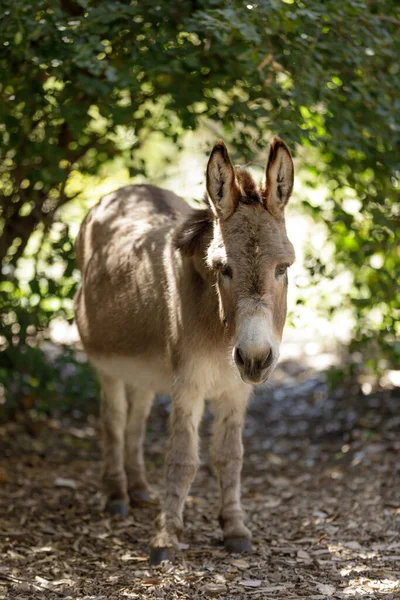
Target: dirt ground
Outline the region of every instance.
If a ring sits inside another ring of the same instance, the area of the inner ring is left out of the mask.
[[[177,563],[150,569],[146,552],[157,508],[135,509],[125,521],[112,518],[101,512],[101,496],[99,492],[100,455],[97,417],[25,421],[0,425],[0,598],[28,600],[54,598],[97,600],[134,598],[141,599],[289,599],[304,598],[316,600],[329,598],[400,599],[400,391],[384,390],[364,396],[345,391],[329,394],[325,377],[297,369],[286,363],[277,374],[275,388],[256,394],[251,404],[244,433],[246,451],[243,475],[243,502],[253,534],[254,552],[250,555],[229,555],[223,550],[221,533],[217,521],[217,486],[208,466],[206,450],[212,416],[206,414],[202,429],[204,458],[186,507],[186,529]],[[158,492],[162,481],[169,403],[162,397],[154,405],[147,442],[147,461],[150,480]]]

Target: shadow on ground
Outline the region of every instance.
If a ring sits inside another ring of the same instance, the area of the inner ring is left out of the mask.
[[[100,458],[96,415],[81,419],[19,421],[0,426],[0,598],[36,599],[59,598],[97,600],[136,598],[294,599],[356,598],[393,600],[400,597],[400,507],[399,454],[400,406],[398,390],[384,390],[368,396],[353,395],[350,390],[329,394],[324,376],[301,370],[289,363],[281,367],[274,389],[260,391],[252,400],[244,432],[246,452],[243,479],[243,500],[254,539],[254,554],[246,556],[228,556],[223,549],[217,519],[218,489],[208,466],[206,447],[212,418],[207,413],[203,426],[204,458],[187,504],[185,534],[177,563],[151,570],[147,561],[148,544],[156,508],[137,509],[123,522],[102,514],[99,490]],[[169,407],[168,400],[160,398],[154,406],[147,443],[149,476],[155,488],[160,490]]]

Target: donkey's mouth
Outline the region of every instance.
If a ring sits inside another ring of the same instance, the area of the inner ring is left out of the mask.
[[[252,385],[260,385],[266,382],[271,374],[271,370],[257,378],[251,378],[249,377],[244,373],[239,370],[240,376],[244,383]]]
[[[264,383],[268,380],[272,373],[274,369],[275,364],[273,364],[264,369],[257,372],[252,372],[240,365],[236,365],[239,372],[240,376],[244,383],[252,385],[260,385]]]

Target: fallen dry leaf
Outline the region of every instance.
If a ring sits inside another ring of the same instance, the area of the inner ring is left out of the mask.
[[[178,546],[180,551],[184,551],[189,549],[190,547],[190,545],[185,543],[179,543]]]
[[[250,567],[250,563],[244,559],[232,559],[231,562],[232,565],[242,570],[245,570],[249,568]]]
[[[336,589],[333,585],[322,583],[318,583],[316,587],[317,587],[318,591],[324,594],[328,597],[332,596],[336,591]]]
[[[281,505],[282,501],[282,499],[277,497],[271,496],[269,496],[264,503],[265,508],[275,508]]]
[[[77,485],[76,481],[73,480],[60,477],[57,477],[54,484],[57,487],[63,487],[73,489],[77,489]]]
[[[269,592],[267,593],[276,592],[287,591],[290,589],[295,587],[295,585],[290,583],[287,583],[283,585],[277,585],[265,586],[261,587],[257,590],[259,593],[264,592]]]
[[[209,583],[204,586],[204,592],[205,590],[207,596],[211,595],[219,595],[226,592],[226,585],[221,583]]]
[[[262,580],[252,580],[248,579],[250,580],[243,580],[239,582],[239,586],[240,585],[247,587],[255,588],[261,586],[262,582]]]
[[[312,561],[312,560],[309,554],[305,550],[301,549],[297,552],[297,557],[302,560],[308,561]]]

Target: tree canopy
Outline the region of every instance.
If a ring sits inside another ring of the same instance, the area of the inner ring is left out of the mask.
[[[311,213],[328,224],[336,250],[336,268],[352,272],[356,283],[347,298],[358,314],[358,324],[354,339],[359,348],[370,337],[378,341],[380,355],[389,360],[399,355],[395,345],[396,323],[399,317],[398,260],[399,215],[400,85],[400,9],[396,0],[259,0],[252,2],[201,0],[141,2],[134,0],[3,0],[0,24],[0,258],[3,264],[2,321],[10,344],[13,320],[6,316],[19,307],[15,269],[33,231],[40,226],[46,233],[72,195],[67,182],[74,171],[96,173],[102,164],[121,154],[134,176],[145,169],[137,153],[149,131],[160,131],[179,145],[182,132],[195,129],[205,120],[219,123],[235,145],[237,154],[245,159],[262,150],[273,133],[281,135],[300,155],[309,170],[310,181],[326,182],[331,196],[324,206],[307,205]],[[55,249],[65,260],[67,278],[70,273],[73,254],[67,230]],[[332,275],[320,256],[309,256],[309,266],[316,277]],[[43,324],[37,308],[19,329],[19,341],[24,340],[28,323]],[[359,201],[355,214],[345,211],[342,201],[347,194]],[[33,276],[31,293],[49,294],[49,287],[43,286]],[[53,282],[58,294],[73,294],[73,288]],[[378,304],[382,317],[372,327],[370,314]],[[118,134],[123,129],[130,132],[122,144]]]

